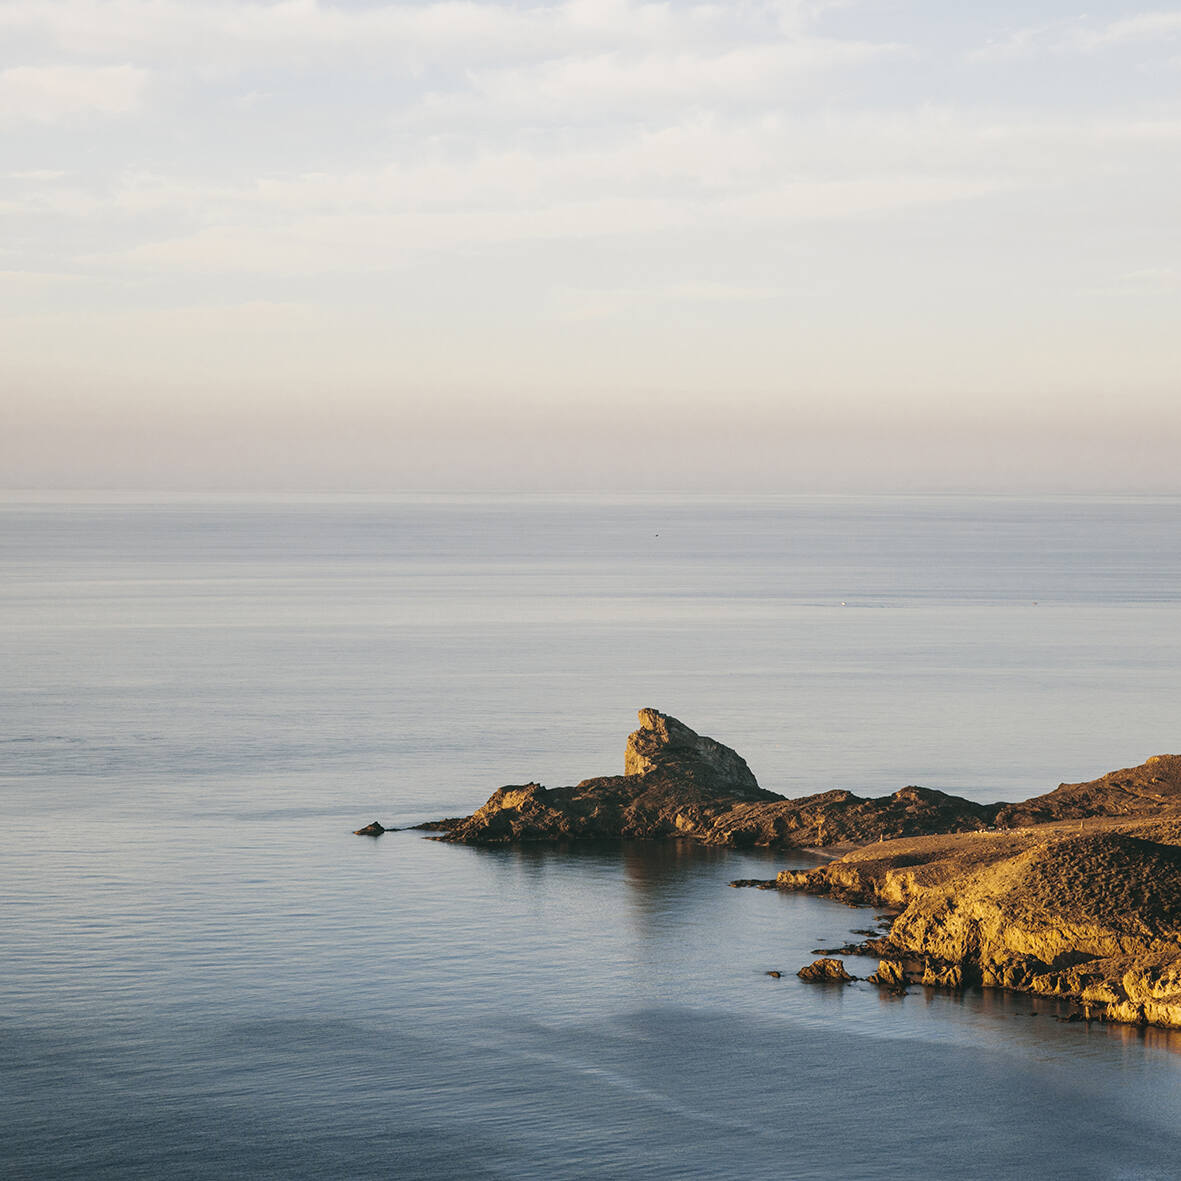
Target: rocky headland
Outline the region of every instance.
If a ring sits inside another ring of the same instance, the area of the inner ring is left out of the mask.
[[[1181,1028],[1181,815],[1123,820],[1107,817],[1044,824],[1015,830],[909,838],[866,846],[817,869],[779,873],[778,888],[826,894],[845,902],[898,909],[887,935],[846,951],[877,954],[881,962],[872,982],[894,987],[913,983],[957,989],[977,985],[1073,999],[1087,1017]]]
[[[639,711],[640,727],[627,738],[623,775],[590,778],[571,787],[547,788],[537,783],[500,787],[479,810],[468,817],[436,822],[428,827],[444,831],[442,839],[473,844],[588,838],[687,838],[714,845],[788,847],[844,846],[921,833],[972,831],[992,825],[999,805],[982,805],[931,789],[909,786],[882,798],[867,799],[842,789],[790,800],[760,786],[742,757],[716,740],[698,734],[682,722],[648,707]]]
[[[774,881],[733,883],[824,894],[846,903],[883,907],[897,912],[887,932],[860,945],[830,950],[840,954],[875,954],[881,962],[871,981],[896,991],[913,983],[954,989],[977,985],[1073,999],[1084,1017],[1181,1028],[1181,756],[1163,755],[1085,783],[1068,784],[1023,803],[982,804],[912,785],[885,797],[867,799],[839,789],[791,800],[761,788],[744,760],[731,749],[655,709],[644,709],[627,743],[623,775],[587,779],[572,787],[549,789],[535,783],[501,788],[473,815],[424,826],[440,831],[443,840],[477,844],[624,837],[689,839],[715,845],[826,848],[842,855],[819,868],[782,871]],[[802,971],[803,978],[846,979],[840,960],[827,959]]]

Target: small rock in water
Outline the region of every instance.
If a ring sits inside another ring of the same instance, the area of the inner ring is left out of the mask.
[[[386,828],[379,822],[375,820],[362,828],[355,831],[355,835],[363,835],[376,837],[381,835],[387,831],[393,831]]]
[[[815,961],[811,964],[799,970],[797,974],[803,980],[827,980],[841,982],[851,982],[857,978],[847,972],[843,963],[839,960],[832,958],[823,958]]]
[[[781,978],[781,972],[776,970],[771,970],[764,973],[768,976],[777,979]]]

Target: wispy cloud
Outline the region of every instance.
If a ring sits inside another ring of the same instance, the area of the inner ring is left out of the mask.
[[[633,318],[644,313],[664,314],[668,309],[683,305],[740,305],[774,300],[782,296],[782,289],[774,286],[729,284],[706,280],[670,284],[660,282],[649,286],[625,288],[593,288],[559,285],[549,293],[547,304],[548,314],[558,321],[583,322]]]
[[[1097,27],[1078,27],[1065,42],[1067,46],[1090,52],[1133,44],[1154,43],[1159,44],[1163,41],[1175,41],[1181,34],[1181,9],[1146,12],[1120,19]]]
[[[148,79],[148,70],[127,65],[89,66],[88,65],[15,66],[0,71],[0,121],[26,121],[50,123],[96,115],[107,116],[126,114],[138,108],[143,98]]]
[[[293,68],[348,57],[392,63],[438,64],[460,57],[467,62],[545,59],[607,51],[658,49],[674,54],[691,47],[713,50],[755,40],[804,39],[812,22],[828,6],[780,0],[756,0],[734,7],[707,3],[679,5],[631,0],[568,0],[564,3],[481,3],[453,0],[414,4],[391,3],[345,8],[309,0],[281,0],[271,3],[204,0],[12,0],[0,9],[0,31],[42,47],[77,56],[133,58],[182,58],[200,68],[278,62]]]
[[[1104,23],[1098,22],[1085,14],[1069,19],[1022,27],[999,35],[984,45],[968,51],[966,58],[981,63],[1015,61],[1045,55],[1097,54],[1126,47],[1139,46],[1166,53],[1174,49],[1181,34],[1181,9],[1144,12]]]
[[[989,41],[985,45],[969,50],[965,55],[968,60],[984,63],[1014,61],[1030,58],[1045,51],[1056,32],[1052,26],[1040,25],[1017,29]]]
[[[1135,269],[1127,272],[1120,276],[1121,280],[1129,284],[1162,287],[1174,287],[1181,284],[1181,270],[1172,266],[1152,266]]]
[[[299,275],[384,271],[424,252],[457,252],[473,248],[534,242],[583,241],[599,238],[645,239],[676,234],[718,234],[740,225],[745,235],[770,228],[887,216],[906,209],[980,198],[998,191],[998,182],[990,178],[965,179],[913,176],[886,176],[843,181],[801,181],[723,195],[708,201],[689,201],[669,195],[614,196],[600,192],[591,198],[569,195],[518,205],[454,209],[408,209],[392,212],[347,212],[266,219],[265,225],[249,220],[211,225],[182,236],[143,243],[126,250],[82,258],[84,265],[209,274],[241,273]]]
[[[1181,10],[1051,21],[1037,11],[974,50],[982,16],[929,20],[929,4],[832,0],[138,0],[0,0],[0,124],[3,293],[6,303],[0,373],[68,370],[119,388],[133,371],[148,389],[178,372],[285,389],[296,379],[319,391],[350,367],[376,390],[634,388],[733,390],[735,397],[840,389],[869,403],[883,389],[1002,389],[1018,402],[1028,390],[1120,382],[1133,371],[1171,391],[1176,373],[1172,231],[1181,190],[1181,105],[1170,82]]]

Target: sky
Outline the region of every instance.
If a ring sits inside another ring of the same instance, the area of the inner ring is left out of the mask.
[[[1181,493],[1181,9],[1127,2],[947,4],[947,0],[738,0],[732,3],[497,0],[0,0],[0,487],[308,491],[923,491]]]

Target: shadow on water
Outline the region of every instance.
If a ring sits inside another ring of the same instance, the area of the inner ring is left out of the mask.
[[[688,908],[706,892],[727,886],[729,881],[740,878],[772,879],[785,864],[808,865],[824,863],[825,858],[793,850],[750,849],[742,850],[702,845],[691,840],[652,840],[628,839],[525,843],[504,847],[472,847],[501,878],[518,878],[532,888],[542,890],[558,888],[576,882],[621,882],[626,888],[624,896],[632,918],[641,922],[657,921],[673,907]]]
[[[617,926],[623,919],[652,971],[660,971],[670,963],[664,956],[687,941],[697,944],[696,957],[724,928],[738,958],[728,968],[760,975],[771,966],[790,976],[812,958],[814,949],[860,940],[858,932],[874,926],[874,908],[852,907],[808,894],[728,890],[728,882],[737,878],[772,879],[780,868],[824,864],[826,856],[802,850],[734,849],[705,846],[686,840],[621,840],[532,843],[501,847],[463,846],[484,868],[530,893],[549,895],[586,891],[593,883],[604,889],[596,897],[599,923]],[[976,987],[958,993],[912,985],[903,996],[861,982],[849,992],[838,986],[808,985],[808,1002],[832,1018],[858,1002],[867,1015],[906,1016],[899,1028],[887,1023],[876,1031],[886,1037],[900,1031],[910,1036],[923,1024],[922,1036],[934,1040],[981,1036],[1032,1041],[1076,1053],[1088,1046],[1101,1055],[1113,1045],[1181,1058],[1181,1031],[1066,1020],[1078,1011],[1071,1001]],[[847,956],[848,970],[863,978],[877,969],[877,958]]]
[[[720,876],[739,870],[751,870],[748,876],[771,878],[788,865],[812,866],[826,863],[828,858],[795,849],[786,850],[754,848],[740,850],[704,845],[692,840],[656,840],[622,839],[543,842],[527,842],[506,846],[466,846],[494,862],[499,861],[539,881],[550,871],[556,869],[565,874],[575,867],[580,873],[589,868],[613,871],[622,866],[628,884],[640,891],[663,890],[671,883],[700,879],[704,874],[715,869]]]

